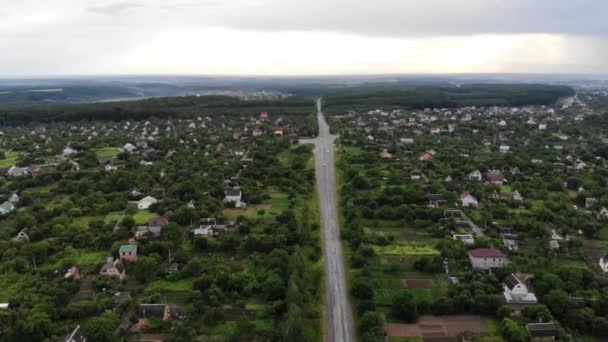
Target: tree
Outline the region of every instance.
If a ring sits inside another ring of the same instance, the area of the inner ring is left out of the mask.
[[[158,273],[161,266],[160,258],[154,254],[150,256],[145,256],[139,257],[137,261],[134,265],[134,275],[137,280],[142,283],[146,283],[150,281],[155,278]]]
[[[528,342],[528,334],[525,328],[512,319],[506,318],[501,322],[501,332],[507,341],[512,342]]]
[[[364,277],[356,277],[353,281],[351,289],[351,292],[354,297],[360,300],[369,300],[374,298],[374,292],[373,287],[371,283],[371,279]]]
[[[118,315],[112,312],[106,311],[106,312],[98,316],[91,319],[87,322],[85,326],[85,330],[87,334],[88,341],[95,342],[106,342],[113,341],[114,331],[118,325],[120,320]]]
[[[380,313],[372,311],[367,311],[362,315],[360,322],[360,330],[363,335],[363,342],[379,342],[384,341],[384,332],[383,328],[384,322],[382,315]]]
[[[401,320],[408,322],[415,322],[418,317],[418,306],[413,296],[408,290],[403,290],[393,297],[393,302],[391,307],[391,311],[392,315]]]

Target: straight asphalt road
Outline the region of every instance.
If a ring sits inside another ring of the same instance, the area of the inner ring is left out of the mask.
[[[334,342],[346,342],[355,341],[354,325],[350,306],[341,245],[340,232],[337,209],[335,171],[334,164],[334,144],[335,136],[330,134],[329,127],[322,112],[321,100],[317,99],[317,111],[319,130],[319,136],[313,140],[315,144],[315,168],[320,204],[323,233],[323,250],[325,265],[325,328],[327,341]]]

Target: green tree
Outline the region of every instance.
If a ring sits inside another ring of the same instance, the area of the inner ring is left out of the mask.
[[[118,315],[114,313],[108,311],[100,315],[91,319],[87,322],[85,326],[85,330],[87,335],[88,341],[95,342],[109,342],[114,340],[114,332],[118,325],[120,320]]]
[[[403,290],[394,296],[392,305],[391,306],[391,312],[393,316],[397,318],[406,322],[415,322],[418,317],[418,306],[413,296],[408,290]]]
[[[160,258],[156,255],[152,255],[150,256],[145,256],[139,257],[133,267],[134,269],[134,275],[137,280],[142,283],[146,283],[150,281],[156,277],[158,273],[161,266]]]
[[[528,334],[525,328],[512,319],[506,318],[501,322],[501,332],[507,341],[512,342],[528,342]]]

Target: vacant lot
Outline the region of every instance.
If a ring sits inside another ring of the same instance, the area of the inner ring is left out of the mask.
[[[423,338],[446,337],[455,337],[464,332],[483,333],[488,331],[480,316],[470,315],[438,316],[428,316],[422,316],[416,324],[401,324],[389,323],[385,324],[385,331],[389,337],[418,337]]]

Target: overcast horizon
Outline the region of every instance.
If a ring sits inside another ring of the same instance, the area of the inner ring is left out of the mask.
[[[608,74],[608,24],[602,17],[608,10],[608,4],[585,0],[575,2],[560,0],[514,0],[506,2],[495,0],[428,0],[421,4],[416,1],[398,0],[379,0],[372,3],[359,0],[308,1],[288,0],[180,0],[176,1],[144,0],[101,1],[97,0],[58,0],[51,2],[24,0],[0,8],[0,78],[72,77],[96,76],[267,76],[398,75],[549,74],[602,76]]]

